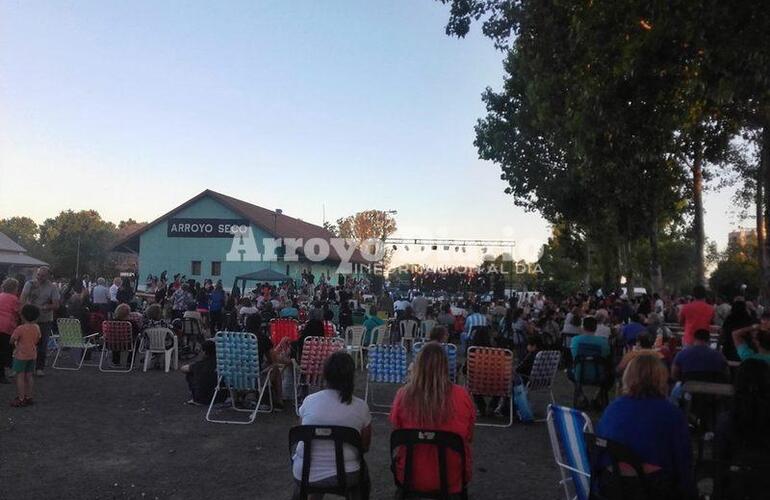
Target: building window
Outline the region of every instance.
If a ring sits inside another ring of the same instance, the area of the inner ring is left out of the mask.
[[[191,264],[191,275],[196,276],[200,276],[201,274],[201,261],[192,261]]]
[[[290,265],[287,264],[286,267],[286,273],[284,273],[288,276],[290,276]]]
[[[211,276],[220,276],[221,274],[221,262],[219,261],[212,261],[211,264]]]

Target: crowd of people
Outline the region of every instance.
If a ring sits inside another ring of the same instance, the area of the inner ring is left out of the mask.
[[[433,300],[419,291],[396,296],[385,290],[374,296],[366,279],[342,279],[335,284],[306,274],[299,283],[259,284],[248,290],[225,290],[221,282],[157,278],[148,293],[137,294],[127,279],[104,280],[73,279],[61,287],[52,282],[48,268],[40,268],[32,280],[4,279],[0,299],[0,380],[7,381],[9,366],[15,374],[18,394],[12,406],[33,405],[33,374],[43,376],[49,336],[55,331],[55,317],[74,317],[91,326],[90,315],[126,320],[131,310],[143,314],[143,328],[163,326],[179,335],[179,321],[198,321],[205,338],[199,356],[184,366],[192,404],[208,405],[217,387],[216,345],[210,338],[219,330],[251,332],[258,337],[261,369],[271,372],[270,388],[275,408],[281,410],[290,396],[282,391],[285,368],[300,359],[304,338],[335,335],[354,324],[364,325],[367,334],[386,323],[397,336],[401,321],[428,321],[433,327],[422,350],[413,359],[408,380],[394,398],[389,419],[394,429],[418,428],[449,431],[461,436],[466,448],[466,479],[471,479],[472,443],[475,419],[506,417],[506,399],[475,396],[449,379],[448,359],[440,343],[459,345],[461,364],[467,347],[499,347],[511,350],[516,361],[512,393],[520,421],[531,421],[531,413],[520,393],[541,350],[562,351],[568,376],[576,386],[594,386],[599,389],[593,401],[576,390],[575,406],[591,406],[602,413],[597,428],[597,435],[619,442],[637,454],[652,474],[662,475],[681,499],[696,494],[690,428],[681,404],[682,384],[692,379],[735,384],[734,404],[725,408],[715,426],[715,451],[721,459],[752,458],[770,451],[765,435],[770,411],[770,312],[742,297],[712,301],[702,287],[695,287],[690,296],[676,297],[577,294],[557,302],[538,293],[519,294],[505,300],[485,301],[472,292],[456,300]],[[301,393],[300,420],[307,425],[340,425],[358,430],[365,451],[372,439],[370,412],[365,402],[354,396],[355,364],[351,355],[341,351],[328,358],[324,369],[326,388],[313,394]],[[333,447],[314,446],[309,482],[319,485],[335,483],[337,472]],[[273,344],[268,326],[274,318],[293,318],[301,324],[300,339]],[[346,485],[363,491],[368,483],[354,449],[345,449]],[[437,489],[439,477],[428,471],[409,478],[413,486],[424,491]],[[456,494],[462,487],[456,456],[448,461],[450,490]],[[417,450],[411,462],[427,471],[435,470],[435,455]],[[302,480],[303,448],[295,453],[294,478]],[[398,458],[397,478],[404,481],[404,456]],[[245,395],[230,394],[239,406],[250,404]]]

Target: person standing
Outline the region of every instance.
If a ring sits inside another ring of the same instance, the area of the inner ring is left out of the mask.
[[[32,406],[33,379],[32,374],[35,368],[35,358],[39,356],[36,350],[36,343],[39,347],[41,340],[41,330],[35,323],[41,311],[31,304],[26,304],[21,311],[21,317],[23,324],[15,328],[11,336],[11,343],[15,345],[13,368],[16,374],[17,396],[11,403],[12,407]]]
[[[117,276],[113,281],[113,283],[109,289],[110,307],[110,311],[112,314],[119,303],[118,300],[118,291],[120,287],[121,283],[121,279]]]
[[[684,327],[683,346],[689,346],[693,344],[695,332],[702,329],[709,330],[715,313],[714,307],[705,301],[706,291],[702,285],[696,285],[693,290],[693,301],[687,304],[683,305],[679,314],[679,323]]]
[[[95,309],[100,311],[106,315],[109,311],[110,307],[110,291],[108,287],[106,287],[106,280],[102,277],[98,277],[96,284],[91,293],[91,300]]]
[[[216,334],[216,332],[221,330],[223,325],[223,310],[226,300],[226,296],[220,279],[216,284],[214,288],[209,295],[209,313],[210,319],[209,323],[212,337]]]
[[[23,288],[20,298],[20,303],[35,305],[39,310],[39,315],[37,323],[41,333],[41,338],[37,347],[36,376],[44,376],[48,340],[52,332],[54,316],[54,312],[58,310],[60,305],[60,298],[59,289],[50,280],[50,271],[48,267],[39,267],[34,279],[26,282]]]
[[[10,367],[12,351],[10,343],[10,337],[18,323],[20,304],[17,296],[18,282],[15,278],[6,278],[2,284],[2,291],[0,294],[0,383],[5,384],[9,383],[6,376],[5,370]]]

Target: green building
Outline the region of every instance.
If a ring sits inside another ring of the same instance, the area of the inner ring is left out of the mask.
[[[114,251],[137,254],[139,286],[143,287],[148,275],[158,276],[165,271],[169,278],[176,274],[186,275],[186,279],[222,281],[225,288],[230,289],[238,276],[266,269],[283,273],[298,281],[303,271],[311,272],[318,282],[322,276],[337,282],[338,274],[357,274],[366,268],[366,262],[357,250],[347,259],[341,257],[333,241],[334,235],[322,227],[283,214],[281,210],[273,211],[209,190],[203,192],[121,240],[113,247]],[[286,239],[295,239],[294,250]],[[350,263],[346,266],[339,267],[345,259]],[[281,238],[281,242],[271,243],[276,238]],[[296,242],[310,243],[298,246]],[[327,256],[323,249],[324,245],[328,250]]]

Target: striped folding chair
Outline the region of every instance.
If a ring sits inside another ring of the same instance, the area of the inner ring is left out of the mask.
[[[262,383],[259,362],[258,342],[256,335],[249,332],[217,332],[214,338],[216,349],[218,383],[205,416],[206,421],[216,423],[241,424],[251,424],[260,410],[261,401],[267,390],[270,408],[261,412],[272,412],[272,395],[267,387],[270,379],[271,367],[266,374]],[[228,390],[231,402],[231,409],[237,412],[248,413],[248,420],[234,420],[216,419],[211,416],[212,410],[218,395],[219,391],[224,389]],[[258,396],[254,409],[238,408],[235,402],[237,392],[256,392]]]
[[[102,322],[102,334],[103,338],[101,356],[100,354],[99,369],[103,372],[116,372],[125,373],[130,372],[133,368],[135,357],[135,344],[132,333],[132,324],[128,321],[122,321],[108,320]],[[130,357],[130,362],[127,369],[122,369],[104,368],[104,357],[108,350],[111,354],[119,353],[121,360],[124,352]]]
[[[325,321],[323,322],[324,330],[324,336],[327,337],[335,337],[337,334],[335,326],[333,322],[329,321]]]
[[[548,406],[547,423],[554,459],[562,477],[560,484],[563,486],[566,500],[588,500],[590,489],[590,465],[585,438],[585,433],[594,433],[590,418],[584,413],[577,410],[552,404]]]
[[[406,382],[408,366],[406,349],[400,345],[381,345],[371,344],[368,349],[368,356],[367,373],[365,393],[365,400],[371,407],[388,408],[392,406],[388,404],[380,404],[374,401],[374,392],[375,384],[396,384],[401,385]],[[368,402],[371,395],[372,402]]]
[[[535,392],[549,392],[551,404],[555,404],[555,399],[552,390],[553,380],[558,369],[561,358],[561,351],[541,351],[536,354],[532,369],[528,378],[526,388],[529,395]]]
[[[475,423],[479,426],[500,427],[510,427],[513,422],[513,408],[512,387],[513,353],[507,349],[473,346],[468,349],[467,360],[467,376],[466,385],[471,395],[509,398],[509,422],[505,424]]]
[[[278,346],[282,339],[288,337],[290,342],[296,342],[299,338],[299,325],[296,320],[289,318],[278,318],[270,321],[269,324],[270,337],[274,346]]]
[[[441,345],[448,359],[449,373],[450,379],[453,383],[457,383],[457,346],[450,343],[442,343]],[[425,343],[423,342],[416,342],[413,347],[413,352],[415,357],[419,354]]]
[[[52,366],[55,369],[68,370],[78,370],[84,365],[84,361],[89,350],[99,346],[91,341],[100,334],[96,333],[87,336],[83,336],[80,320],[72,318],[59,318],[57,321],[57,329],[59,333],[57,344],[56,354]],[[68,367],[56,366],[63,349],[67,349],[71,357],[73,348],[83,351],[79,361],[74,357],[72,357],[73,361],[78,365],[75,367]]]
[[[321,337],[306,337],[303,343],[300,362],[293,362],[295,412],[299,415],[299,387],[304,386],[308,387],[313,386],[320,387],[324,385],[323,374],[323,370],[326,360],[330,355],[339,350],[345,350],[345,343],[343,339],[335,337],[331,338]]]

